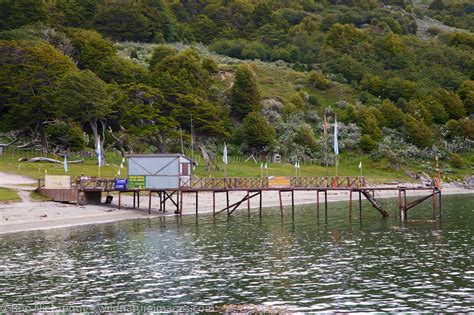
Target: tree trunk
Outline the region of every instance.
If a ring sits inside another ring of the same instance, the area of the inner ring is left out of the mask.
[[[92,119],[89,121],[92,130],[94,141],[94,148],[97,153],[97,145],[99,138],[98,126],[98,122],[96,118]],[[105,162],[104,145],[104,139],[101,139],[100,143],[100,147],[102,154],[101,161],[101,165],[105,165],[106,160]]]
[[[157,149],[158,153],[165,153],[165,147],[162,135],[160,133],[156,133],[156,136],[149,137],[152,143]]]
[[[43,122],[38,122],[37,126],[40,137],[42,149],[42,154],[48,153],[48,142]]]

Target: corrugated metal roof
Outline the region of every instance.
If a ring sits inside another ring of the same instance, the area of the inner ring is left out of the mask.
[[[191,161],[191,159],[182,154],[178,153],[166,153],[162,154],[126,154],[125,156],[126,158],[141,157],[181,157]]]

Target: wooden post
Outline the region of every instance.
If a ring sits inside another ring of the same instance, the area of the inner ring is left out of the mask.
[[[118,208],[120,211],[121,207],[121,192],[119,189],[118,194]]]
[[[436,197],[436,193],[437,193],[435,188],[433,188],[433,197],[432,195],[433,203],[433,220],[436,220],[436,206],[437,202]]]
[[[251,192],[247,191],[247,203],[248,213],[248,217],[250,217],[250,199],[249,197],[250,193]]]
[[[136,207],[136,203],[135,199],[136,193],[137,192],[133,191],[133,209],[137,208]]]
[[[176,193],[176,212],[179,212],[179,215],[180,217],[183,216],[183,207],[181,207],[181,210],[179,206],[181,204],[182,206],[183,202],[182,201],[183,197],[182,195],[180,200],[179,195],[179,190],[177,190]]]
[[[137,194],[137,208],[140,208],[140,191],[138,191]]]
[[[349,217],[351,220],[352,216],[352,189],[350,189],[349,192],[350,196],[349,207]]]
[[[213,217],[215,217],[216,202],[215,197],[215,191],[213,191]]]
[[[317,218],[319,222],[320,213],[320,209],[319,198],[319,190],[316,190],[317,198]]]
[[[230,212],[229,205],[229,192],[230,191],[226,190],[226,194],[227,206],[227,215],[229,220],[230,215],[229,210]]]
[[[151,210],[152,196],[152,192],[150,189],[149,194],[149,205],[148,214],[151,214]]]
[[[404,213],[405,221],[407,221],[407,201],[406,190],[402,191],[404,192]]]
[[[442,218],[442,193],[440,189],[439,191],[439,218],[440,222]]]
[[[158,192],[160,201],[160,207],[159,211],[163,211],[162,198],[162,192],[160,191]]]
[[[195,200],[196,204],[195,207],[196,205],[195,209],[196,213],[196,218],[198,215],[198,191],[196,191]]]
[[[292,206],[292,220],[294,220],[294,211],[295,213],[294,204],[294,190],[291,190]]]
[[[262,217],[262,191],[260,191],[259,198],[259,216],[261,220]]]
[[[327,190],[324,191],[325,197],[325,222],[327,225],[328,221],[328,212],[327,197]]]
[[[361,196],[362,194],[360,190],[359,192],[359,213],[361,223],[362,221],[362,200]]]
[[[279,196],[280,208],[281,218],[283,218],[283,210],[282,199],[281,192],[279,189]]]
[[[183,212],[183,205],[184,193],[181,193],[181,196],[179,200],[179,210],[181,216]]]
[[[167,195],[166,191],[163,191],[163,211],[165,214],[166,210],[166,200],[168,196]]]

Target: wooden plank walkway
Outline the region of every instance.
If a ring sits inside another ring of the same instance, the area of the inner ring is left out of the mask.
[[[160,211],[166,211],[167,203],[176,209],[175,214],[183,215],[183,194],[195,194],[196,202],[196,215],[198,215],[199,192],[213,192],[213,216],[225,213],[229,217],[246,201],[250,212],[250,199],[259,197],[259,213],[261,217],[263,192],[268,191],[279,191],[280,211],[283,217],[283,211],[282,192],[291,192],[292,218],[295,210],[294,191],[316,191],[317,214],[319,219],[320,193],[324,193],[324,206],[326,222],[328,205],[327,196],[330,191],[345,191],[349,193],[349,217],[352,217],[353,193],[358,193],[360,209],[362,195],[366,198],[374,208],[378,210],[383,217],[388,217],[389,214],[375,197],[375,191],[398,191],[399,201],[400,219],[406,221],[408,210],[428,199],[433,198],[433,220],[437,215],[437,198],[439,198],[439,216],[441,220],[441,188],[434,186],[416,186],[412,187],[396,186],[377,186],[370,183],[365,177],[337,176],[289,177],[244,177],[222,178],[196,178],[181,180],[179,188],[159,189],[137,189],[115,190],[114,185],[114,179],[87,177],[78,178],[72,183],[71,188],[66,192],[54,191],[45,189],[39,180],[38,191],[44,195],[56,197],[52,200],[78,203],[82,200],[100,200],[100,193],[118,192],[118,207],[121,208],[121,194],[126,193],[133,193],[133,207],[139,206],[140,193],[148,193],[149,201],[148,212],[151,213],[151,201],[153,194],[158,195],[160,202]],[[417,191],[428,191],[428,195],[407,203],[406,190]],[[215,206],[217,193],[225,193],[227,204],[223,209],[216,210]],[[245,196],[237,202],[230,204],[228,194],[233,191],[241,191],[246,192]],[[71,201],[71,196],[78,199]],[[78,192],[73,194],[71,191]]]

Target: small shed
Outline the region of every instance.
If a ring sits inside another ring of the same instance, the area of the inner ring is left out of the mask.
[[[126,156],[128,160],[128,189],[176,189],[187,185],[191,177],[192,163],[190,159],[181,154],[132,154]]]

